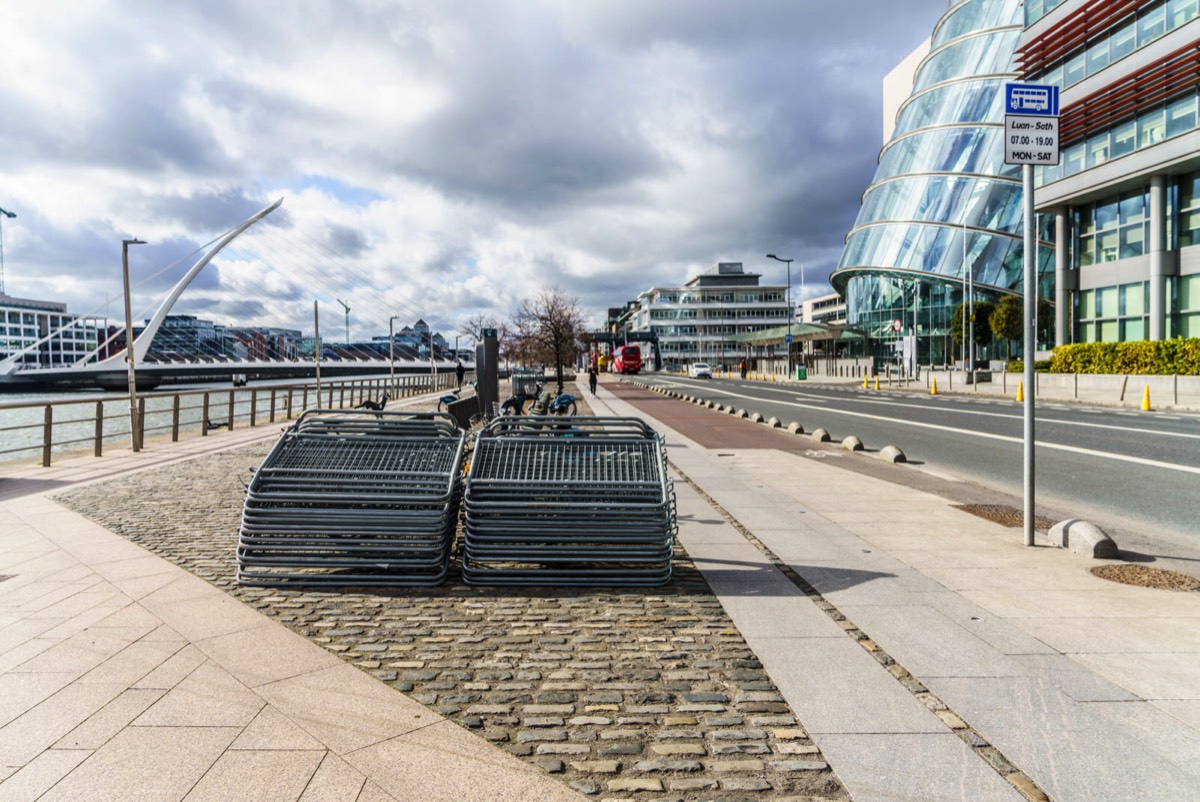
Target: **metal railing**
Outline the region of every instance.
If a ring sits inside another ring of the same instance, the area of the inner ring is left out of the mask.
[[[142,443],[147,442],[147,436],[178,442],[182,436],[208,436],[217,432],[292,420],[309,408],[346,409],[387,394],[391,400],[452,388],[457,385],[453,372],[424,375],[322,381],[319,393],[315,382],[270,386],[146,393],[137,395]],[[113,395],[98,400],[94,398],[68,399],[28,403],[0,404],[0,460],[40,456],[40,465],[50,467],[56,454],[89,450],[98,458],[107,450],[130,443],[130,416],[127,396]]]

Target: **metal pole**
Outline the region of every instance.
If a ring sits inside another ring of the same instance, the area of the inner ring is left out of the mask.
[[[389,319],[389,358],[390,368],[389,372],[390,382],[389,391],[395,394],[395,374],[394,351],[394,320],[397,318],[394,316]]]
[[[321,358],[321,341],[319,331],[319,309],[318,302],[314,300],[314,328],[315,332],[314,341],[314,354],[317,391],[317,404],[320,405],[321,382],[320,368]]]
[[[968,316],[967,310],[968,292],[967,236],[967,229],[965,215],[962,225],[962,265],[963,269],[962,300],[963,317],[962,322],[962,341],[961,354],[964,370],[967,369]]]
[[[1024,462],[1023,480],[1024,488],[1024,546],[1034,546],[1035,470],[1035,400],[1034,367],[1036,340],[1037,294],[1037,246],[1034,201],[1033,165],[1025,164],[1023,168],[1024,242],[1024,446],[1023,450]]]
[[[968,366],[973,378],[975,368],[975,358],[976,352],[974,339],[975,335],[974,308],[974,292],[973,271],[968,271],[969,318],[970,324],[969,329],[968,352]]]
[[[915,378],[919,361],[918,332],[918,324],[919,320],[918,316],[919,294],[919,279],[914,278],[913,326],[912,337],[912,344],[913,350],[910,374]]]
[[[0,293],[5,293],[4,278],[4,264],[3,241],[2,226],[3,228],[3,218],[13,219],[17,215],[0,207]]]
[[[794,316],[794,312],[791,302],[791,288],[790,265],[793,259],[787,259],[781,258],[774,254],[768,254],[767,257],[786,264],[787,268],[787,289],[786,298],[788,318],[788,335],[787,339],[788,361],[788,370],[789,376],[794,375],[792,356],[792,321]]]
[[[131,305],[131,296],[128,263],[128,246],[132,244],[145,244],[145,242],[135,238],[122,240],[123,277],[128,377],[128,392],[130,419],[130,434],[132,451],[137,452],[141,450],[140,428],[138,418],[134,345]]]

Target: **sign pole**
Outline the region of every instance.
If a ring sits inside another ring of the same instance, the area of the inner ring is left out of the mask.
[[[1024,364],[1023,379],[1024,383],[1023,470],[1024,505],[1024,546],[1034,546],[1035,470],[1035,384],[1034,367],[1036,344],[1037,299],[1038,283],[1037,236],[1034,206],[1034,191],[1033,168],[1032,164],[1024,164],[1023,169],[1024,241]]]
[[[1055,165],[1059,163],[1059,88],[1052,85],[1006,84],[1005,164],[1022,164],[1023,196],[1024,351],[1023,389],[1024,393],[1023,435],[1024,546],[1033,546],[1035,542],[1035,381],[1034,365],[1036,350],[1038,294],[1038,246],[1034,191],[1034,165]]]

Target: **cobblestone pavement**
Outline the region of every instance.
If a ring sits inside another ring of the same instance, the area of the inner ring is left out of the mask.
[[[844,800],[847,794],[685,553],[678,552],[670,585],[647,589],[496,589],[465,586],[454,571],[442,587],[342,593],[238,587],[235,581],[235,549],[245,481],[271,444],[262,443],[87,487],[58,496],[56,500],[201,577],[406,694],[557,777],[579,791],[605,800]]]

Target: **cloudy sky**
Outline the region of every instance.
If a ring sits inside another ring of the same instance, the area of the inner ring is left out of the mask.
[[[824,293],[881,145],[881,77],[926,37],[947,6],[946,0],[225,0],[157,2],[0,0],[0,121],[0,206],[18,215],[3,221],[6,293],[69,303],[72,312],[121,315],[121,239],[136,236],[150,242],[130,249],[136,315],[146,317],[171,281],[199,257],[195,250],[279,197],[284,206],[206,268],[175,308],[221,321],[311,329],[313,300],[341,320],[336,298],[348,301],[355,338],[387,331],[389,314],[409,323],[420,315],[448,334],[472,312],[508,315],[520,299],[555,284],[578,298],[592,320],[652,285],[675,285],[718,261],[739,261],[783,284],[784,266],[762,258],[768,251],[793,258],[796,295],[804,261],[807,297]]]

